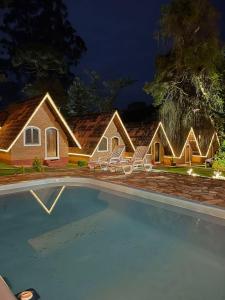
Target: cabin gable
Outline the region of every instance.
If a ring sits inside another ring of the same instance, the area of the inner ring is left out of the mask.
[[[34,159],[34,158],[38,158],[42,161],[48,160],[46,153],[47,149],[46,148],[46,128],[55,128],[58,133],[58,158],[62,161],[66,163],[68,159],[68,139],[61,125],[55,117],[50,108],[48,104],[45,101],[38,110],[34,116],[27,125],[11,149],[11,162],[16,165],[18,164],[31,165]],[[26,129],[31,127],[38,128],[40,133],[40,143],[37,145],[25,145],[25,135]]]

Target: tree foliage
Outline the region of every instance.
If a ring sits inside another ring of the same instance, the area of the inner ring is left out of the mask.
[[[127,78],[122,78],[114,80],[102,80],[101,76],[97,72],[93,71],[86,71],[87,79],[82,81],[80,77],[75,77],[73,82],[68,91],[69,99],[67,109],[69,114],[74,115],[79,115],[84,114],[90,112],[101,112],[112,111],[115,107],[115,103],[121,91],[128,86],[134,83],[134,80]]]
[[[5,69],[11,76],[14,75],[21,85],[32,85],[37,86],[37,82],[44,79],[48,80],[54,78],[60,81],[65,87],[73,77],[72,69],[79,61],[82,55],[86,50],[85,43],[72,26],[68,20],[68,16],[67,9],[62,0],[32,0],[28,1],[22,0],[12,0],[10,1],[3,1],[2,7],[8,9],[3,9],[3,24],[1,27],[2,37],[0,42],[1,58],[5,60]]]
[[[209,0],[172,0],[171,3],[163,7],[160,22],[160,27],[157,37],[163,44],[163,53],[156,58],[156,74],[153,81],[145,85],[144,90],[153,96],[155,105],[160,107],[161,118],[168,126],[171,138],[176,138],[178,131],[191,126],[197,126],[204,127],[210,123],[219,124],[220,116],[223,110],[223,92],[222,75],[219,69],[224,58],[222,48],[219,37],[219,32],[218,23],[219,17],[218,13]]]
[[[215,169],[217,171],[225,171],[225,140],[222,141],[224,142],[222,142],[219,150],[215,157],[215,159],[213,163],[213,169]]]

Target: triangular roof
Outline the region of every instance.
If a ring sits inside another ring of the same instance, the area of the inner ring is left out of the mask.
[[[190,144],[191,147],[193,151],[194,151],[199,154],[196,154],[202,156],[202,154],[201,150],[199,146],[199,144],[194,131],[192,127],[191,127],[189,131],[184,144],[180,153],[181,154],[176,153],[176,158],[181,158],[184,153],[186,145],[189,144]]]
[[[48,104],[56,118],[64,129],[69,139],[73,141],[80,149],[81,147],[79,143],[65,120],[56,106],[49,93],[46,93],[45,96],[42,96],[31,98],[25,101],[10,105],[6,108],[0,113],[0,151],[9,152],[20,136],[25,128],[26,128],[39,109],[43,103],[48,103]]]
[[[172,156],[175,156],[174,150],[169,139],[167,135],[164,127],[162,123],[163,122],[159,122],[155,132],[151,140],[149,147],[151,147],[154,139],[157,134],[160,131],[158,130],[162,130],[163,135],[167,144],[168,145],[171,152]]]
[[[127,129],[131,139],[136,147],[139,146],[147,146],[150,148],[157,133],[161,130],[167,144],[173,156],[175,155],[174,152],[173,148],[168,138],[163,125],[162,122],[152,122],[150,123],[139,123],[127,124]]]
[[[76,116],[71,118],[69,122],[75,136],[77,136],[81,144],[82,149],[80,153],[90,156],[94,153],[101,141],[110,124],[114,121],[117,127],[118,127],[123,138],[129,147],[131,151],[134,151],[134,146],[122,121],[117,111],[109,113],[99,113],[89,114],[82,116]]]
[[[211,146],[214,140],[220,144],[218,136],[214,128],[212,126],[206,129],[194,129],[202,154],[202,156],[207,156]]]
[[[205,157],[208,157],[210,149],[213,144],[214,146],[216,142],[219,149],[220,145],[220,141],[217,133],[215,131],[212,136],[209,144],[208,147],[207,151],[203,153],[204,158]]]

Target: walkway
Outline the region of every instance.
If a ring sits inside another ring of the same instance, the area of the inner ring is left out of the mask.
[[[23,174],[11,176],[6,176],[0,177],[0,184],[7,184],[17,182],[44,178],[68,176],[75,177],[91,177],[96,179],[108,181],[120,184],[143,189],[146,190],[158,192],[198,201],[218,206],[225,208],[225,181],[210,179],[211,178],[193,177],[184,175],[161,172],[152,172],[148,173],[144,172],[136,172],[130,175],[124,176],[126,175],[100,171],[91,171],[87,168],[76,168],[74,169],[70,169],[50,170],[47,172],[41,173]]]

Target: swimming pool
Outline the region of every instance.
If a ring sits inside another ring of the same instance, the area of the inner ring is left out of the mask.
[[[44,300],[60,299],[71,300],[116,300],[147,300],[151,299],[216,300],[225,299],[225,221],[220,219],[136,197],[105,190],[84,187],[61,185],[39,189],[33,188],[33,193],[28,190],[18,193],[0,196],[0,274],[6,277],[15,293],[30,287],[35,288]]]

